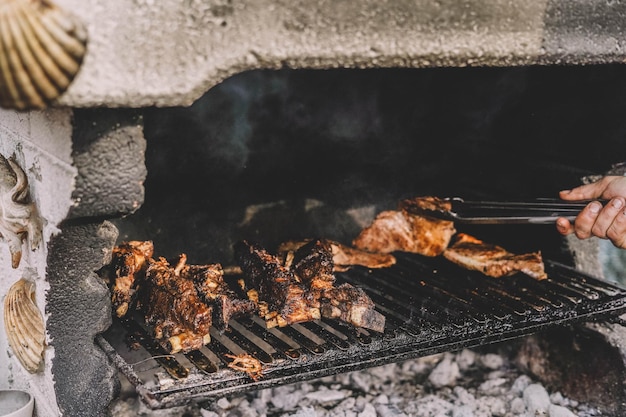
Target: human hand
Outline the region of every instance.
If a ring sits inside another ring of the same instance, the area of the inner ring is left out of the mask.
[[[556,225],[557,231],[563,235],[575,234],[580,239],[585,239],[596,237],[609,240],[618,248],[626,249],[626,176],[606,176],[596,182],[578,187],[571,190],[564,190],[559,193],[560,198],[567,201],[602,199],[610,200],[604,207],[599,201],[592,201],[579,213],[573,224],[568,219],[562,218],[557,219]]]

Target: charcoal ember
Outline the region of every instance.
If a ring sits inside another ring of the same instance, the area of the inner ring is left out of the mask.
[[[100,271],[100,275],[107,283],[111,289],[113,309],[118,318],[124,317],[132,308],[136,298],[136,290],[137,284],[143,280],[147,268],[154,251],[154,247],[152,241],[129,241],[121,244],[113,248],[112,255],[112,261]]]

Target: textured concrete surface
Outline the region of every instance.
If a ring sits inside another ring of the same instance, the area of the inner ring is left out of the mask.
[[[328,68],[415,67],[484,65],[503,66],[539,63],[576,63],[621,62],[626,58],[624,20],[626,6],[621,1],[517,0],[361,0],[346,2],[291,0],[191,0],[183,2],[174,0],[57,0],[58,4],[73,13],[84,22],[89,34],[88,50],[81,71],[59,103],[73,107],[112,106],[138,107],[149,106],[189,105],[209,89],[233,74],[260,68]]]
[[[60,234],[53,237],[49,246],[50,250],[47,278],[50,284],[47,309],[49,314],[47,328],[52,337],[51,344],[55,351],[55,357],[52,364],[52,372],[54,377],[56,398],[62,416],[80,416],[84,417],[105,415],[106,408],[115,396],[118,388],[115,369],[109,362],[103,351],[94,344],[95,335],[106,330],[111,324],[111,313],[110,294],[106,286],[95,272],[110,260],[111,249],[117,237],[117,230],[111,223],[105,222],[103,224],[71,225],[64,225]]]
[[[106,109],[83,110],[76,114],[70,109],[51,109],[44,112],[17,113],[9,111],[0,111],[0,153],[7,157],[14,156],[27,175],[32,196],[44,221],[43,242],[37,250],[31,251],[24,245],[22,261],[17,269],[12,269],[8,245],[0,238],[0,294],[2,302],[9,287],[22,276],[34,280],[36,287],[36,302],[45,318],[47,335],[43,371],[30,375],[21,365],[8,345],[4,326],[0,326],[0,382],[0,388],[15,388],[27,390],[35,396],[37,416],[94,416],[103,415],[116,387],[115,371],[102,352],[93,342],[94,336],[109,327],[111,318],[109,291],[94,273],[106,262],[117,237],[117,228],[101,219],[132,213],[143,203],[143,183],[146,173],[144,161],[145,143],[141,118],[132,112]]]
[[[143,204],[144,194],[143,183],[147,174],[144,161],[146,142],[143,136],[142,114],[122,109],[89,109],[75,111],[75,123],[73,135],[73,161],[78,171],[73,197],[75,203],[70,212],[68,218],[121,216],[134,212]]]
[[[47,277],[48,242],[59,232],[58,225],[67,215],[72,202],[71,195],[74,185],[76,170],[71,164],[71,111],[58,109],[44,112],[33,112],[26,114],[18,114],[8,111],[0,111],[0,153],[6,156],[15,155],[17,161],[26,173],[29,181],[31,194],[44,220],[42,245],[32,253],[24,244],[22,261],[17,269],[12,269],[8,247],[4,241],[0,239],[0,300],[2,309],[4,298],[9,287],[23,276],[36,282],[36,304],[44,316],[44,321],[48,321],[50,312],[45,309],[47,296],[50,286]],[[36,411],[39,416],[58,416],[52,366],[55,355],[54,348],[50,343],[56,335],[47,333],[47,346],[44,353],[44,370],[36,374],[29,374],[21,365],[8,345],[4,325],[0,325],[0,388],[26,389],[35,397]]]

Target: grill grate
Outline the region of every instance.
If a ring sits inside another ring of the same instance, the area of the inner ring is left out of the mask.
[[[545,327],[590,319],[603,319],[626,312],[626,289],[555,262],[546,261],[547,280],[537,281],[523,274],[499,279],[490,278],[476,272],[464,270],[442,259],[402,253],[397,255],[398,263],[389,269],[373,270],[357,267],[347,272],[337,274],[337,283],[348,282],[365,290],[386,317],[385,333],[379,334],[326,319],[279,328],[266,329],[263,320],[256,316],[231,321],[228,329],[222,334],[212,329],[210,343],[201,349],[187,354],[168,355],[136,320],[116,320],[108,332],[98,336],[98,343],[120,370],[136,388],[143,401],[152,409],[167,408],[252,390],[301,381],[458,349],[483,345],[533,333]],[[263,376],[255,381],[246,374],[229,368],[227,354],[249,353],[263,364]],[[129,349],[122,339],[142,346],[138,349]]]

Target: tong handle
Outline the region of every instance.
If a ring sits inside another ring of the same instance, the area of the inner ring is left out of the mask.
[[[593,201],[600,201],[604,206],[609,200],[587,200],[567,201],[555,198],[538,198],[532,201],[477,201],[465,200],[459,197],[447,198],[453,204],[453,212],[455,206],[459,206],[465,209],[487,209],[510,210],[525,210],[564,211],[582,210],[588,204]]]
[[[566,201],[550,198],[541,198],[531,201],[475,201],[465,200],[459,197],[445,198],[452,203],[452,210],[423,210],[420,214],[437,218],[465,223],[480,224],[547,224],[556,222],[556,218],[563,217],[573,221],[582,209],[593,200],[575,201]],[[608,200],[598,200],[604,205]]]

